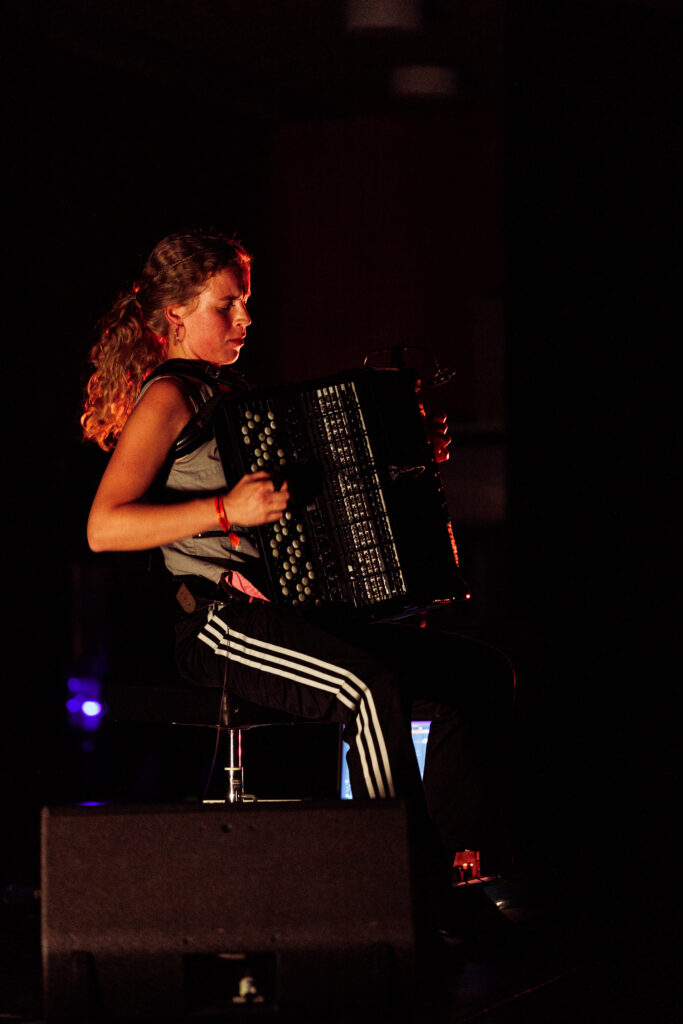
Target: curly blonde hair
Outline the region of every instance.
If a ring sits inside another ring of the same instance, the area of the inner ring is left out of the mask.
[[[168,305],[185,305],[202,292],[210,278],[225,269],[232,269],[241,283],[252,260],[241,244],[234,239],[215,232],[195,231],[171,235],[159,242],[148,258],[139,281],[130,291],[119,296],[108,313],[100,320],[98,338],[90,353],[90,361],[94,369],[87,386],[81,423],[85,440],[94,440],[104,451],[112,449],[134,405],[145,378],[167,356],[169,327],[164,311]]]

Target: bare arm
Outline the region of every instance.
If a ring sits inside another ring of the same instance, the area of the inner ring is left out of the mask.
[[[160,380],[151,386],[132,412],[121,434],[93,501],[88,522],[88,542],[93,551],[146,549],[218,528],[213,497],[202,497],[171,505],[151,505],[142,500],[162,466],[174,441],[192,414],[183,395],[171,380]],[[256,473],[242,478],[224,497],[224,507],[229,521],[244,526],[255,526],[280,519],[290,495],[285,484],[278,492],[266,473]]]

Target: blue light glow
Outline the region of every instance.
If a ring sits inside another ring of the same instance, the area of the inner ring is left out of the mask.
[[[91,677],[73,677],[68,679],[67,684],[67,688],[71,694],[79,695],[85,698],[98,698],[101,694],[101,683],[98,679]]]
[[[104,713],[104,708],[100,699],[102,687],[98,679],[90,677],[72,677],[67,680],[67,690],[71,695],[65,703],[70,724],[80,730],[91,731],[98,729]]]
[[[99,701],[91,700],[87,700],[83,702],[81,710],[87,716],[93,718],[102,714],[102,706]]]

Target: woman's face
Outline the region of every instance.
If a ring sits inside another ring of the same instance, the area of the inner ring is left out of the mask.
[[[169,358],[190,358],[221,365],[232,364],[238,359],[251,319],[247,311],[247,303],[250,293],[250,271],[245,267],[240,279],[231,269],[224,269],[211,278],[203,291],[189,305],[169,307],[167,315],[171,324],[169,348]],[[173,340],[178,326],[178,341]]]

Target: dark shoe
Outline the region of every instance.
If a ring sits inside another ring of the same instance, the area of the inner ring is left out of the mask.
[[[444,938],[451,942],[466,942],[475,936],[498,932],[509,927],[510,923],[497,904],[496,900],[489,894],[489,879],[480,879],[454,885],[451,889],[439,925],[439,930]],[[494,879],[496,883],[500,880]]]

